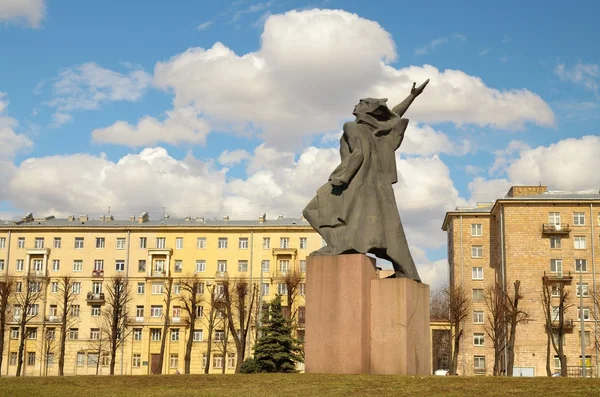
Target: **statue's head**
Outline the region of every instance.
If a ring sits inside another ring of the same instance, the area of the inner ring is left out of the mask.
[[[379,120],[388,120],[394,116],[394,114],[388,107],[386,103],[388,98],[365,98],[360,100],[353,110],[354,115],[364,114],[368,114],[374,117]]]

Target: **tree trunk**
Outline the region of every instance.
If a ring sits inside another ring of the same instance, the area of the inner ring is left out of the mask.
[[[21,372],[23,365],[23,357],[26,338],[26,318],[27,312],[23,311],[21,315],[20,328],[20,336],[17,363],[16,375],[17,377],[21,376]]]
[[[67,307],[65,304],[62,315],[61,322],[60,347],[59,355],[58,372],[58,376],[64,376],[65,353],[66,347],[67,323]]]
[[[5,335],[6,329],[6,307],[3,305],[0,312],[0,368],[2,368],[3,359],[4,355]]]
[[[462,332],[461,330],[460,332],[455,335],[454,346],[453,352],[452,355],[452,375],[457,375],[458,357],[459,350],[460,344],[460,339]]]
[[[193,343],[193,338],[195,330],[194,324],[195,320],[190,318],[190,330],[188,338],[186,344],[184,359],[184,374],[190,374],[191,364],[191,359]]]
[[[551,351],[551,342],[550,338],[552,337],[550,332],[549,334],[548,329],[548,325],[547,328],[547,337],[546,358],[546,366],[547,376],[550,377],[552,376],[552,373],[550,365]]]
[[[167,287],[165,291],[166,295],[166,307],[164,317],[163,329],[162,333],[160,351],[159,357],[160,373],[163,374],[164,355],[166,346],[166,341],[168,337],[168,332],[170,324],[170,308],[172,293],[172,285],[173,279],[169,278]]]

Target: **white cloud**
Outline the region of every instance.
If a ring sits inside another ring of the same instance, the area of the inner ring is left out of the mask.
[[[461,44],[467,41],[467,36],[464,34],[460,33],[456,33],[453,37],[453,39],[457,41]]]
[[[17,25],[25,25],[34,28],[40,27],[46,13],[46,9],[45,0],[2,0],[0,3],[0,22],[13,23]]]
[[[569,69],[567,68],[565,64],[558,64],[555,70],[555,72],[562,81],[569,81],[583,86],[587,89],[597,93],[600,86],[600,65],[596,64],[586,64],[579,61],[576,65]]]
[[[12,168],[12,164],[4,161],[11,160],[17,153],[29,150],[33,145],[33,143],[26,135],[17,133],[13,130],[18,126],[18,122],[13,118],[9,117],[6,113],[9,103],[6,93],[0,91],[0,178],[1,183],[4,175]]]
[[[138,69],[131,70],[126,74],[119,73],[102,67],[93,62],[79,65],[62,71],[53,85],[53,99],[49,102],[50,106],[55,107],[64,112],[80,109],[96,109],[105,103],[116,101],[138,101],[151,83],[152,79],[150,75],[142,70]]]
[[[483,169],[481,166],[470,165],[466,165],[464,168],[465,173],[469,174],[470,175],[477,175],[481,173],[482,173]]]
[[[213,23],[213,21],[206,21],[202,23],[198,25],[197,24],[196,30],[200,31],[208,29]]]
[[[174,108],[192,105],[212,123],[214,130],[256,134],[270,145],[290,148],[309,141],[311,136],[339,131],[342,122],[351,118],[352,107],[363,97],[389,97],[391,106],[398,103],[409,93],[413,81],[432,79],[423,96],[416,101],[408,116],[417,121],[435,123],[448,122],[511,129],[523,128],[526,122],[546,126],[554,125],[554,115],[548,105],[537,95],[527,90],[502,91],[487,87],[480,79],[456,70],[440,71],[432,66],[396,68],[386,65],[396,59],[395,45],[390,35],[377,23],[340,10],[319,10],[315,9],[268,16],[261,39],[261,49],[240,56],[219,42],[209,49],[191,48],[155,66],[154,82],[158,87],[174,92]]]
[[[229,22],[230,23],[234,23],[239,21],[245,14],[249,14],[258,12],[270,8],[274,1],[268,1],[266,2],[261,2],[253,4],[246,8],[234,12],[233,16]]]
[[[69,114],[67,113],[55,112],[52,116],[52,122],[50,123],[50,127],[53,128],[58,128],[63,125],[65,124],[73,121],[73,117]]]
[[[475,177],[468,185],[468,189],[470,193],[469,205],[474,205],[478,202],[492,202],[499,198],[504,196],[509,190],[512,185],[507,179],[497,179],[487,180],[481,177]]]
[[[496,157],[494,162],[488,171],[490,175],[500,173],[505,171],[507,166],[520,152],[520,151],[529,149],[531,147],[526,143],[519,140],[512,140],[505,149],[498,150],[494,152]]]
[[[416,49],[414,53],[418,56],[428,54],[428,53],[433,51],[437,48],[448,43],[448,39],[444,37],[440,37],[431,41],[431,42],[423,46]]]
[[[409,124],[403,142],[399,149],[399,153],[422,156],[430,156],[434,154],[444,153],[448,154],[461,156],[467,154],[471,149],[471,144],[467,139],[460,142],[453,142],[447,135],[442,132],[436,131],[431,127],[426,125],[421,126]]]
[[[207,135],[210,129],[209,125],[205,120],[201,119],[195,110],[191,107],[186,107],[168,111],[166,119],[162,122],[153,117],[145,116],[135,126],[123,121],[118,121],[109,127],[92,130],[92,138],[94,142],[99,143],[119,144],[134,147],[140,147],[155,144],[161,142],[173,145],[177,145],[185,142],[193,144],[205,144]]]
[[[237,150],[232,151],[226,150],[222,152],[218,159],[219,163],[225,166],[232,166],[238,164],[247,159],[250,158],[251,154],[244,150],[241,149]]]

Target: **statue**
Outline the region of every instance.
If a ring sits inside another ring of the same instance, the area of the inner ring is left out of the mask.
[[[328,244],[310,255],[333,255],[355,253],[371,254],[391,262],[395,272],[392,277],[413,279],[420,282],[420,278],[410,252],[396,203],[392,185],[397,182],[397,174],[395,152],[402,142],[409,120],[402,117],[417,96],[421,94],[428,83],[429,79],[417,88],[414,82],[409,96],[391,110],[386,105],[387,99],[366,98],[360,100],[353,110],[356,120],[344,124],[340,145],[341,163],[331,174],[327,183],[317,190],[317,194],[304,209],[303,215]]]

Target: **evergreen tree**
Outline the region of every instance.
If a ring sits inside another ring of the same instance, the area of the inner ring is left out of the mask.
[[[298,341],[292,337],[291,332],[292,328],[283,313],[281,305],[281,298],[278,294],[269,306],[269,316],[265,315],[264,324],[261,330],[262,335],[257,342],[254,349],[254,359],[263,372],[283,372],[287,373],[296,372],[294,363],[302,361]]]

